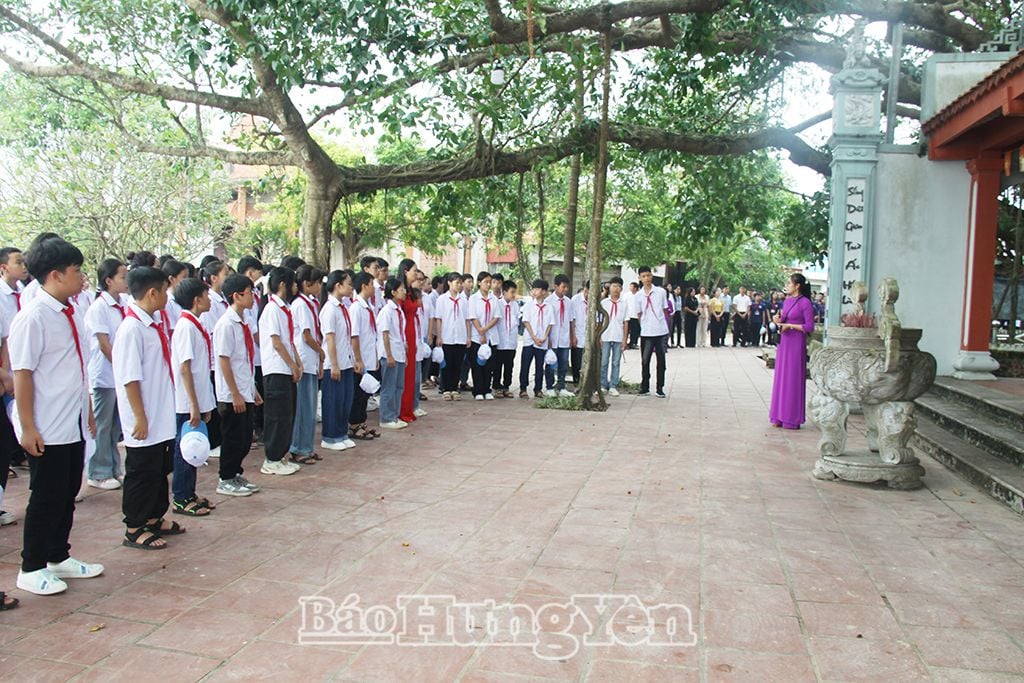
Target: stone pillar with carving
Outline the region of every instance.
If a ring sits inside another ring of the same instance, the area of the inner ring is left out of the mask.
[[[829,326],[839,325],[841,313],[848,312],[852,304],[850,289],[856,281],[870,282],[870,249],[875,197],[875,173],[881,136],[881,95],[887,79],[871,65],[866,55],[862,23],[858,22],[848,46],[844,68],[831,78],[831,91],[834,97],[833,132],[828,144],[832,152],[831,202],[827,320]]]

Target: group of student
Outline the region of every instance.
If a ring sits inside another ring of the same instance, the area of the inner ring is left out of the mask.
[[[570,298],[568,276],[533,281],[529,298],[520,303],[515,282],[486,272],[470,278],[455,272],[430,281],[411,259],[402,260],[393,278],[384,259],[366,255],[358,269],[324,272],[291,256],[278,267],[266,267],[253,256],[242,257],[235,268],[209,255],[200,266],[143,251],[129,255],[128,263],[108,258],[98,268],[95,293],[89,289],[81,251],[54,233],[43,233],[23,253],[14,247],[0,250],[0,378],[11,412],[0,420],[0,457],[27,458],[31,479],[18,588],[44,596],[65,591],[67,579],[99,576],[104,566],[71,558],[69,538],[84,468],[87,485],[101,489],[121,489],[125,547],[159,551],[186,528],[164,515],[207,516],[217,505],[196,492],[196,470],[181,454],[182,431],[205,430],[213,457],[219,457],[217,494],[245,498],[261,488],[244,476],[244,463],[255,439],[262,440],[265,454],[260,473],[286,477],[322,459],[314,447],[320,394],[321,450],[339,451],[382,436],[368,421],[367,413],[379,405],[380,429],[401,429],[427,413],[420,407],[421,387],[436,382],[444,400],[459,401],[470,373],[474,399],[512,398],[515,351],[522,345],[518,396],[526,399],[531,365],[534,373],[533,395],[571,395],[564,386],[570,362],[577,380],[586,338],[589,286]],[[602,334],[602,387],[615,396],[629,319],[637,318],[642,331],[644,367],[641,394],[650,394],[650,358],[658,356],[656,394],[664,397],[665,291],[652,285],[650,268],[639,269],[644,286],[630,307],[621,297],[622,281],[613,277],[599,306],[609,321]],[[0,505],[9,467],[0,461]],[[124,470],[117,444],[124,441]]]

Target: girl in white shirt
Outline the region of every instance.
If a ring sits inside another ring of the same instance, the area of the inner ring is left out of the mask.
[[[303,369],[301,377],[296,386],[296,405],[290,452],[292,460],[300,464],[307,464],[323,458],[314,452],[314,437],[316,426],[316,405],[318,390],[318,381],[323,373],[324,353],[322,347],[322,336],[319,315],[319,298],[324,276],[322,271],[307,264],[299,267],[295,277],[299,292],[290,305],[294,323],[293,343],[299,354],[299,359]]]
[[[378,354],[382,372],[380,403],[381,427],[387,429],[402,429],[409,423],[399,420],[400,403],[404,385],[405,366],[407,355],[405,336],[405,326],[413,321],[408,321],[400,306],[406,295],[405,285],[396,278],[389,278],[385,284],[383,294],[386,303],[377,316],[378,342]]]
[[[433,313],[435,333],[430,336],[441,343],[444,351],[444,366],[441,371],[442,375],[442,389],[446,401],[459,400],[458,384],[466,351],[471,345],[470,336],[470,322],[467,318],[468,312],[468,301],[461,296],[462,275],[453,272],[447,275],[448,285],[448,292],[438,297]]]
[[[353,293],[353,272],[346,270],[335,270],[328,275],[326,286],[328,297],[320,311],[319,318],[324,341],[324,370],[322,388],[322,404],[321,447],[330,450],[343,450],[357,445],[348,436],[348,428],[354,393],[354,359],[352,338],[355,331],[350,313],[344,302],[350,299]]]

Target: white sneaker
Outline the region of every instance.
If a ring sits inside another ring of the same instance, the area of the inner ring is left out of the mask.
[[[290,464],[283,461],[275,461],[265,460],[260,470],[262,474],[285,476],[293,474],[298,471],[298,465],[295,465],[294,470]]]
[[[20,571],[16,583],[17,588],[38,595],[49,595],[61,593],[67,590],[67,584],[48,569],[45,568],[29,572]]]
[[[408,426],[409,423],[403,420],[400,419],[396,421],[401,424],[403,426]]]
[[[254,493],[234,478],[229,480],[221,480],[216,489],[216,493],[223,495],[242,497],[249,496]]]
[[[75,499],[74,499],[76,503],[79,503],[84,501],[84,496],[85,495],[80,492],[75,496]]]
[[[94,479],[87,479],[87,484],[91,487],[104,490],[113,490],[121,488],[121,483],[115,478],[110,478],[106,479],[102,479],[98,480]]]
[[[209,458],[219,458],[220,456],[221,447],[217,447],[210,450]]]
[[[620,394],[617,389],[613,387],[609,389],[607,393],[612,397],[616,397],[620,396]]]
[[[104,572],[104,565],[96,563],[92,564],[83,562],[72,557],[69,557],[60,563],[48,563],[47,568],[53,575],[60,579],[83,578],[92,578],[98,576]]]
[[[563,389],[559,391],[557,395],[561,397],[574,397],[575,395],[574,393],[567,390]]]
[[[491,393],[487,393],[484,397],[485,400],[495,400],[495,396]]]
[[[345,448],[347,449],[356,448],[356,443],[352,440],[347,438],[341,443],[345,443]]]
[[[476,395],[473,400],[482,401],[484,400],[484,396],[482,395]]]
[[[548,389],[543,391],[543,396],[548,397],[555,397],[557,396],[557,392],[552,389]]]
[[[391,422],[381,423],[381,429],[390,429],[394,430],[406,428],[407,427],[407,423],[397,421]]]
[[[342,441],[334,443],[330,443],[325,441],[321,441],[320,447],[327,450],[338,451],[343,450],[347,448]]]
[[[4,526],[13,524],[17,522],[17,519],[13,513],[5,511],[0,511],[0,526]]]
[[[261,487],[248,481],[246,478],[238,474],[234,479],[235,481],[248,489],[254,493],[261,491]]]
[[[414,411],[414,415],[417,417],[423,417],[427,415],[428,413],[425,409],[419,408],[418,408]]]
[[[376,411],[379,409],[379,404],[377,398],[373,396],[369,397],[366,410],[369,412]]]

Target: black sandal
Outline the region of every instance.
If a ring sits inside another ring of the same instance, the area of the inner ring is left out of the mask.
[[[177,501],[173,501],[172,513],[196,517],[204,517],[210,515],[210,510],[199,502],[197,498],[193,496],[192,498],[185,500]]]
[[[212,511],[212,510],[216,509],[216,505],[214,504],[208,499],[204,497],[205,498],[197,498],[196,502],[201,506],[207,509]]]
[[[160,535],[143,526],[137,529],[133,532],[126,532],[125,538],[122,542],[122,546],[143,550],[162,550],[168,547],[166,543],[163,545],[152,545],[157,541],[162,539]],[[147,539],[140,541],[140,537],[148,532],[150,535]]]
[[[12,597],[8,600],[6,593],[0,590],[0,611],[12,610],[18,607],[20,600]]]
[[[163,536],[177,535],[184,534],[187,530],[175,521],[171,521],[171,527],[167,529],[162,528],[165,519],[161,518],[152,524],[141,527],[153,533]]]
[[[367,430],[365,424],[362,424],[350,429],[349,436],[354,439],[363,440],[373,440],[374,438]]]
[[[305,455],[291,454],[291,461],[301,465],[311,465],[316,464],[316,458],[311,455]]]

